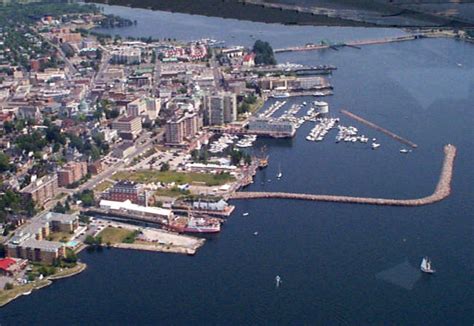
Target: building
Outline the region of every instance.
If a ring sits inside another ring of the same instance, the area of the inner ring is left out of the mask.
[[[178,118],[174,118],[168,121],[165,126],[165,139],[167,144],[174,145],[178,145],[183,143],[187,139],[191,139],[199,130],[200,126],[199,117],[197,113],[186,113]]]
[[[226,123],[230,123],[236,121],[237,117],[237,99],[235,94],[226,92],[223,92],[218,94],[209,96],[205,96],[203,100],[204,116],[204,125],[222,125]]]
[[[135,144],[131,141],[125,141],[113,149],[112,156],[119,159],[123,159],[126,158],[132,154],[136,149]]]
[[[19,191],[23,197],[27,197],[32,200],[38,205],[43,205],[47,201],[55,197],[58,193],[58,179],[57,175],[48,175],[41,178],[30,183],[29,185]]]
[[[111,55],[111,62],[115,64],[125,64],[129,65],[134,64],[140,64],[141,60],[141,51],[139,48],[125,47],[113,51]]]
[[[296,131],[294,125],[289,121],[285,121],[268,118],[254,118],[249,121],[248,126],[248,131],[255,134],[266,135],[279,138],[280,137],[293,137]]]
[[[161,100],[156,98],[140,98],[142,99],[137,99],[127,104],[127,116],[137,117],[138,116],[144,118],[149,121],[155,120],[158,116],[160,110],[161,104]]]
[[[102,198],[106,200],[116,201],[121,202],[128,200],[133,203],[139,205],[147,206],[147,197],[146,192],[144,188],[141,184],[130,181],[126,181],[122,180],[114,184],[107,192],[103,193]]]
[[[51,264],[56,260],[62,257],[65,257],[66,252],[64,243],[51,241],[41,240],[36,240],[32,238],[29,238],[25,240],[17,243],[15,239],[13,239],[7,243],[7,257],[27,259],[31,261],[36,261]]]
[[[61,187],[67,186],[75,182],[77,182],[87,175],[87,162],[68,162],[57,172],[58,176],[58,185]]]
[[[127,139],[132,140],[136,138],[140,134],[142,130],[142,125],[140,117],[136,116],[137,117],[131,116],[125,116],[127,117],[122,117],[116,120],[112,124],[112,128],[116,130],[123,139]]]
[[[104,200],[100,200],[100,208],[109,211],[116,211],[122,213],[129,213],[143,216],[148,218],[152,220],[154,219],[159,221],[172,219],[174,216],[172,210],[156,207],[146,207],[134,204],[129,201],[121,202],[112,201]]]
[[[194,201],[192,204],[193,209],[211,211],[223,211],[227,210],[229,206],[227,202],[225,200],[221,199],[220,200],[212,201],[207,200],[201,201]]]
[[[87,169],[88,173],[93,174],[91,175],[96,175],[102,172],[103,170],[103,166],[101,161],[99,160],[97,160],[88,164]]]
[[[0,260],[0,275],[7,276],[13,276],[17,274],[27,266],[27,261],[22,259],[4,258]]]
[[[255,66],[255,53],[248,53],[243,57],[243,61],[242,65],[245,67],[251,67]]]
[[[66,252],[64,243],[51,241],[44,240],[48,238],[51,232],[66,232],[70,233],[75,231],[79,226],[78,216],[74,215],[54,213],[55,212],[47,212],[41,216],[9,240],[6,244],[6,252],[8,257],[27,259],[33,261],[38,261],[51,264],[56,260],[65,256]]]
[[[50,232],[65,232],[69,233],[73,232],[78,228],[79,224],[79,220],[77,215],[65,214],[57,213],[53,212],[49,212],[42,216],[42,220],[48,222],[48,227],[49,225]]]

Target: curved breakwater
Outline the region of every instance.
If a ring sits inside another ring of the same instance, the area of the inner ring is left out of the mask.
[[[430,195],[425,197],[413,199],[388,199],[382,198],[360,197],[329,195],[321,195],[297,193],[273,192],[237,192],[229,196],[229,199],[256,199],[273,198],[290,199],[331,202],[350,203],[376,205],[399,206],[420,206],[434,203],[445,199],[451,193],[451,183],[454,166],[454,161],[456,154],[456,147],[449,144],[444,146],[444,151],[445,155],[439,180],[434,192]]]

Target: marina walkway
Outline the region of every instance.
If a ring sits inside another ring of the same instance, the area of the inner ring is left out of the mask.
[[[291,199],[315,201],[332,202],[349,203],[375,205],[400,206],[419,206],[431,204],[442,200],[449,196],[451,189],[451,183],[453,172],[456,153],[456,147],[449,144],[444,146],[444,151],[445,155],[439,180],[434,192],[430,195],[425,197],[413,199],[392,199],[361,197],[357,197],[330,195],[322,195],[295,193],[273,192],[237,192],[231,195],[228,199],[261,199],[270,198]]]

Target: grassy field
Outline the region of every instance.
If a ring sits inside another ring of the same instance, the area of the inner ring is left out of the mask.
[[[106,180],[102,182],[95,187],[94,190],[99,193],[100,192],[102,192],[106,190],[113,185],[113,183],[109,181]]]
[[[133,231],[128,229],[117,228],[111,227],[107,227],[99,233],[99,235],[102,239],[102,243],[112,243],[110,244],[118,243],[122,243],[125,239],[133,234]]]
[[[169,189],[159,189],[153,194],[156,196],[171,197],[175,198],[188,195],[188,194],[189,193],[180,191],[178,188],[173,188]]]
[[[143,170],[134,172],[123,171],[117,172],[113,177],[114,180],[127,180],[142,183],[160,182],[165,183],[170,183],[174,182],[179,184],[183,184],[196,182],[203,183],[208,186],[218,186],[235,181],[235,178],[228,173],[218,174],[194,173],[195,172],[188,173],[169,171],[164,172],[149,170]]]

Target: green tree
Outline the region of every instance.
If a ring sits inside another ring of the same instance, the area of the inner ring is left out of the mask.
[[[4,153],[0,152],[0,172],[4,172],[10,170],[12,166],[11,166],[10,162],[10,158]]]
[[[276,63],[276,58],[275,60],[273,49],[269,43],[264,41],[258,40],[254,43],[253,50],[254,54],[255,52],[255,63],[258,64],[275,65]]]
[[[160,170],[162,172],[168,171],[170,167],[168,162],[165,162],[161,165]]]
[[[14,287],[12,283],[7,282],[6,284],[5,282],[4,290],[12,290]]]

